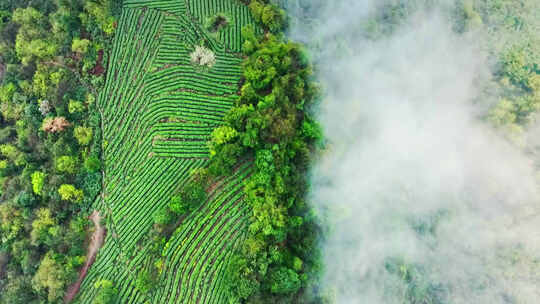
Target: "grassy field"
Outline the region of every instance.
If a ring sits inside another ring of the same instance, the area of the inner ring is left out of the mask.
[[[144,241],[153,225],[152,215],[169,202],[170,196],[186,182],[192,169],[204,167],[208,160],[207,142],[213,129],[222,122],[223,116],[233,104],[241,77],[241,27],[252,22],[248,8],[235,0],[202,0],[142,1],[128,0],[124,2],[108,67],[105,87],[97,100],[103,119],[104,191],[102,198],[96,201],[95,206],[104,215],[107,231],[105,243],[82,285],[78,299],[79,303],[91,303],[96,294],[95,282],[104,279],[114,282],[119,291],[118,303],[224,303],[223,272],[233,248],[245,237],[247,224],[247,206],[242,203],[242,180],[252,171],[249,163],[243,164],[230,176],[215,182],[208,192],[208,199],[194,212],[187,216],[169,240],[163,252],[163,264],[158,285],[145,295],[135,288],[136,275],[147,267],[154,267],[152,259],[148,257],[148,244]],[[190,55],[202,40],[215,55],[215,64],[210,68],[202,68],[190,63]],[[205,19],[221,12],[230,18],[228,26],[212,33],[204,28]]]

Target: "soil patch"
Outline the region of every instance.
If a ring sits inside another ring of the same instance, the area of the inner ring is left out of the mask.
[[[96,209],[88,218],[94,223],[95,229],[92,235],[87,252],[86,261],[83,267],[79,272],[79,276],[76,282],[69,287],[64,298],[64,303],[70,303],[74,299],[77,294],[84,279],[87,274],[88,270],[94,262],[96,258],[97,254],[99,250],[103,245],[106,233],[107,232],[105,227],[100,224],[102,218]]]

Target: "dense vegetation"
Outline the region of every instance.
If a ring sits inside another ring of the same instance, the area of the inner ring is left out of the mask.
[[[233,257],[227,273],[230,301],[298,303],[305,299],[303,291],[309,290],[317,275],[318,261],[317,246],[318,228],[305,200],[307,188],[306,175],[313,150],[321,136],[319,128],[311,116],[310,111],[317,96],[317,88],[312,81],[312,71],[305,54],[300,45],[287,41],[280,32],[285,24],[284,11],[272,4],[251,1],[249,6],[255,18],[265,30],[258,36],[252,28],[244,28],[243,33],[245,40],[242,51],[246,57],[242,65],[244,81],[240,96],[225,118],[225,125],[214,130],[210,144],[211,161],[209,167],[210,173],[217,175],[230,174],[234,164],[244,157],[255,159],[254,174],[246,180],[244,188],[245,200],[251,210],[249,236]]]
[[[0,303],[60,303],[66,289],[77,276],[78,268],[83,264],[86,253],[84,244],[90,226],[87,217],[91,205],[101,191],[101,120],[95,106],[96,92],[103,83],[103,62],[108,40],[115,28],[112,4],[107,1],[50,1],[24,1],[3,1],[0,5],[0,128],[0,186],[1,196],[0,213],[1,229],[0,264]]]

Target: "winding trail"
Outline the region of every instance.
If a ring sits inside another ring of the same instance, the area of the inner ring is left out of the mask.
[[[70,303],[74,299],[77,294],[84,279],[87,274],[88,270],[94,262],[96,258],[97,254],[99,250],[103,245],[106,233],[106,228],[100,224],[102,217],[96,209],[88,218],[94,223],[95,230],[92,235],[90,243],[88,249],[85,263],[79,274],[77,281],[69,287],[64,298],[64,303]]]

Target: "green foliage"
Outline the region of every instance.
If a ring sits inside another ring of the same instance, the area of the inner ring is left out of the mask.
[[[301,283],[298,274],[294,270],[282,267],[270,273],[271,284],[270,288],[273,293],[281,294],[294,293],[298,291],[301,285]]]
[[[181,196],[177,195],[172,197],[168,207],[169,207],[170,211],[174,212],[176,214],[184,214],[188,212],[189,208],[189,207],[185,201],[183,201]]]
[[[64,294],[64,290],[69,279],[69,275],[64,266],[57,256],[53,252],[48,252],[41,262],[37,271],[32,280],[32,285],[35,290],[46,294],[49,302],[53,303],[62,298]]]
[[[226,276],[227,288],[226,288],[229,300],[232,303],[247,299],[251,296],[258,293],[260,289],[260,284],[257,280],[255,274],[249,265],[247,259],[239,255],[234,255],[231,260],[229,267],[227,269]]]
[[[17,88],[14,83],[12,83],[10,82],[0,87],[0,101],[3,103],[7,103],[11,101],[17,89]]]
[[[78,65],[76,53],[85,52],[84,60],[97,60],[97,49],[102,48],[106,57],[108,48],[102,31],[96,27],[95,18],[90,15],[91,22],[82,27],[80,16],[87,1],[21,0],[0,3],[0,72],[2,80],[0,91],[0,190],[3,202],[0,206],[0,224],[2,249],[0,253],[0,303],[58,303],[62,301],[67,283],[71,281],[84,261],[87,226],[84,217],[80,216],[84,207],[80,204],[61,204],[62,197],[76,201],[93,202],[101,189],[101,173],[79,172],[77,161],[79,157],[87,158],[90,154],[98,158],[101,151],[101,136],[87,132],[64,132],[70,125],[89,126],[92,133],[100,133],[100,122],[94,122],[98,110],[90,103],[69,104],[69,100],[85,100],[89,92],[99,91],[100,76],[89,74]],[[93,143],[83,148],[76,144],[76,137]],[[5,266],[2,260],[4,253],[9,254],[10,262]],[[106,15],[111,15],[106,6],[101,6],[100,10]],[[69,180],[70,187],[62,186]]]
[[[97,157],[93,156],[89,156],[91,157],[87,157],[84,161],[84,168],[89,172],[98,172],[101,168],[101,163],[100,161]]]
[[[201,204],[206,200],[206,192],[204,186],[200,183],[193,182],[187,184],[183,187],[179,193],[172,197],[171,201],[169,205],[170,209],[174,212],[178,214],[183,214],[194,210]]]
[[[82,185],[82,189],[85,194],[84,197],[84,202],[89,205],[95,200],[96,196],[100,193],[102,185],[102,176],[101,172],[85,172]]]
[[[243,147],[235,144],[230,144],[216,145],[213,143],[211,143],[211,153],[212,161],[209,166],[209,170],[212,174],[217,175],[225,175],[229,174],[232,170],[233,166],[238,162],[238,160],[244,151]]]
[[[135,288],[140,292],[143,294],[146,294],[152,290],[154,286],[156,277],[150,272],[144,269],[139,271],[138,272],[137,277],[135,283]]]
[[[33,244],[37,244],[45,242],[51,238],[51,237],[55,237],[58,231],[58,228],[56,220],[52,218],[51,210],[47,208],[41,208],[36,211],[36,218],[32,223],[31,240]]]
[[[229,142],[233,139],[238,136],[238,132],[234,129],[228,126],[223,126],[216,128],[212,133],[212,143],[214,143],[217,145],[222,145]]]
[[[21,207],[24,208],[30,208],[35,206],[37,202],[37,200],[35,196],[31,193],[26,191],[22,191],[17,197],[16,201],[16,205]]]
[[[7,279],[7,283],[4,289],[5,290],[0,296],[2,303],[13,304],[25,304],[30,303],[37,297],[31,285],[31,280],[25,277],[20,276],[16,276],[8,273]]]
[[[280,244],[288,244],[305,229],[314,225],[313,221],[302,217],[309,212],[307,206],[302,203],[306,188],[303,182],[311,152],[320,139],[322,133],[319,126],[309,113],[317,97],[317,88],[311,80],[311,69],[300,46],[268,33],[261,37],[256,36],[254,29],[249,27],[242,30],[245,39],[243,50],[247,56],[242,65],[244,82],[235,106],[226,115],[224,125],[213,132],[210,144],[211,158],[209,172],[213,174],[229,174],[240,158],[252,158],[255,162],[255,171],[245,183],[244,193],[246,202],[251,208],[249,236],[227,270],[230,290],[229,298],[232,302],[242,299],[249,301],[259,297],[288,296],[299,292],[304,283],[300,278],[307,275],[313,265],[313,260],[306,256],[316,250],[312,239],[297,239],[312,252],[301,251],[291,245],[279,250]],[[250,5],[253,14],[271,31],[279,31],[282,27],[277,20],[285,20],[272,4],[265,4],[253,0]],[[288,260],[283,256],[292,256]]]
[[[93,134],[92,129],[92,128],[80,126],[77,126],[74,130],[74,135],[80,145],[85,146],[86,146],[91,142]]]
[[[480,27],[483,23],[481,16],[475,11],[473,1],[468,0],[464,0],[466,1],[463,1],[463,11],[465,16],[466,24],[466,29],[475,29]]]
[[[60,156],[56,161],[56,169],[60,172],[64,173],[73,174],[77,171],[78,162],[76,158],[72,156]]]
[[[53,89],[53,85],[51,79],[52,69],[45,65],[38,65],[37,71],[35,73],[32,80],[32,90],[37,96],[45,98],[48,95],[52,93]]]
[[[171,223],[174,219],[173,213],[171,212],[172,208],[171,210],[164,208],[156,212],[153,217],[154,223],[158,224],[159,225],[167,225]],[[177,209],[175,208],[175,210],[179,210]]]
[[[213,33],[221,30],[228,26],[230,22],[229,20],[230,18],[226,14],[222,13],[218,13],[206,19],[205,26],[206,30]]]
[[[33,192],[38,195],[39,195],[43,194],[41,193],[43,188],[44,183],[46,174],[44,172],[36,171],[32,174],[31,179]]]
[[[252,0],[249,5],[249,7],[255,19],[266,29],[274,33],[281,31],[285,25],[285,12],[274,4],[268,3],[265,4],[264,1],[256,0]]]
[[[72,46],[71,48],[73,52],[77,52],[83,54],[83,55],[87,53],[89,49],[90,43],[91,42],[87,39],[73,39]]]
[[[21,211],[19,209],[8,203],[0,204],[0,220],[1,218],[0,226],[2,233],[2,242],[7,242],[17,237],[18,234],[22,231],[23,227],[23,220]]]
[[[92,303],[95,304],[110,304],[115,303],[118,293],[118,289],[114,285],[112,281],[102,279],[97,281],[94,285],[94,288],[98,290],[97,295],[94,299]]]
[[[20,28],[16,40],[15,48],[17,55],[21,60],[21,62],[25,65],[29,64],[32,60],[38,59],[42,60],[52,58],[56,53],[58,49],[58,45],[54,43],[53,39],[47,32],[47,23],[45,18],[41,12],[31,7],[28,7],[23,9],[21,8],[15,10],[13,14],[13,21],[19,24]]]
[[[23,153],[13,145],[11,144],[2,144],[4,145],[0,145],[0,154],[5,157],[12,163],[16,166],[22,166],[26,164],[26,159],[24,153]]]
[[[58,192],[63,200],[74,202],[78,202],[82,201],[83,197],[83,191],[75,188],[76,187],[70,184],[63,184],[59,187]]]
[[[111,1],[103,0],[97,0],[93,1],[85,1],[84,7],[86,14],[81,15],[81,19],[82,19],[84,23],[89,23],[89,18],[94,18],[102,31],[108,35],[112,35],[115,30],[116,22],[115,18],[111,14]]]
[[[79,113],[84,111],[85,109],[85,107],[83,103],[79,101],[74,100],[70,100],[68,105],[68,109],[69,113]]]
[[[206,200],[207,195],[203,183],[194,181],[188,183],[176,194],[172,197],[167,207],[160,210],[154,214],[154,223],[163,226],[171,224],[176,220],[179,215],[184,215],[196,209],[200,204]]]

